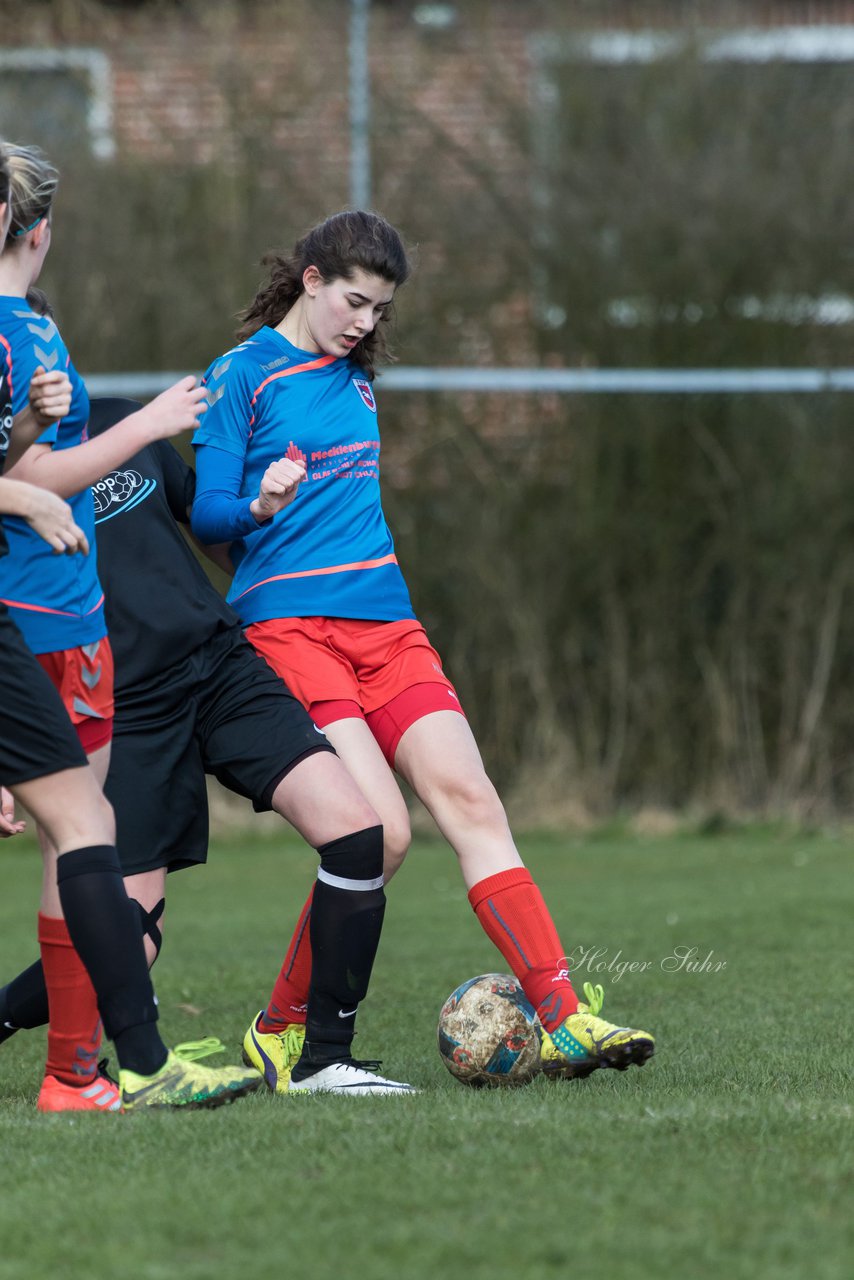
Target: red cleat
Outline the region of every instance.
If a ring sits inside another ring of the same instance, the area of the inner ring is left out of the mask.
[[[117,1085],[100,1073],[86,1086],[73,1086],[65,1083],[50,1075],[45,1076],[37,1102],[37,1109],[42,1112],[86,1111],[105,1112],[120,1112],[122,1108],[120,1091]]]

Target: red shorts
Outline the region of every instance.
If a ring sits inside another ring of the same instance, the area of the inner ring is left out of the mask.
[[[342,718],[364,718],[391,765],[401,737],[409,726],[426,715],[441,710],[463,712],[456,691],[443,672],[439,656],[431,646],[423,627],[415,620],[381,622],[335,618],[313,617],[269,620],[251,625],[246,632],[248,639],[302,703],[320,728]]]
[[[112,739],[114,708],[114,663],[109,641],[106,637],[94,643],[65,650],[35,655],[58,691],[75,728],[80,742],[87,755],[110,743]]]

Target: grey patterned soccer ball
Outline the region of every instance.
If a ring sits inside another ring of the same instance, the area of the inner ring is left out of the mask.
[[[455,990],[442,1005],[438,1026],[438,1045],[441,1058],[448,1071],[461,1083],[472,1086],[519,1086],[529,1083],[540,1070],[540,1023],[533,1006],[529,1003],[515,977],[505,974],[486,974],[470,979]]]

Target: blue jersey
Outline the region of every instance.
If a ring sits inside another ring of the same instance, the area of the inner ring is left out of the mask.
[[[11,397],[13,383],[11,350],[8,342],[0,332],[0,475],[4,467],[13,424]],[[8,550],[2,524],[2,518],[0,518],[0,556],[5,556]]]
[[[84,530],[90,545],[90,554],[59,555],[21,519],[7,517],[3,522],[10,552],[0,560],[0,595],[33,653],[52,652],[94,642],[106,634],[102,592],[97,574],[92,493],[89,488],[69,499],[76,523]],[[16,413],[27,405],[30,379],[40,365],[46,370],[65,369],[73,385],[70,414],[40,435],[39,442],[52,444],[57,450],[71,447],[85,440],[90,405],[85,387],[71,362],[54,320],[35,314],[21,297],[0,297],[0,333],[9,345],[14,366],[12,409]]]
[[[228,498],[238,517],[230,532],[242,535],[231,544],[235,575],[228,599],[246,624],[279,617],[330,616],[386,621],[415,617],[395,554],[393,540],[381,508],[379,480],[380,441],[372,386],[352,360],[302,352],[274,330],[266,327],[212,364],[205,377],[210,404],[192,441],[197,448],[198,484],[192,522],[203,539],[212,529],[204,520],[206,502]],[[303,458],[308,473],[293,503],[259,526],[247,509],[269,464],[285,455]]]

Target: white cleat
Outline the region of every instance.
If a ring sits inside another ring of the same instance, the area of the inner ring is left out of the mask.
[[[301,1080],[290,1079],[288,1093],[325,1093],[348,1094],[356,1096],[373,1095],[414,1094],[420,1091],[408,1084],[387,1079],[365,1068],[371,1064],[349,1061],[333,1063],[321,1068],[313,1074]]]

